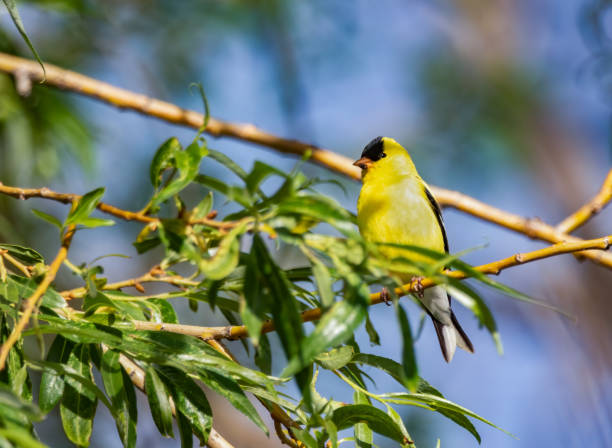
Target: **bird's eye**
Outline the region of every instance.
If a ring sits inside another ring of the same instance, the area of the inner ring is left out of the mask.
[[[386,153],[383,152],[381,155],[381,159],[382,158],[386,157]]]

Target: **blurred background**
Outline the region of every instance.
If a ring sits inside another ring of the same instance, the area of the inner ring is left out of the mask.
[[[201,99],[189,93],[190,82],[203,82],[214,117],[253,124],[276,134],[311,142],[355,158],[370,139],[379,135],[392,136],[409,149],[423,177],[431,184],[458,190],[503,209],[556,224],[596,193],[611,165],[612,47],[612,2],[601,0],[523,0],[351,1],[211,0],[106,2],[43,0],[18,2],[25,27],[43,60],[183,107],[201,110]],[[552,312],[516,302],[490,291],[481,291],[497,318],[506,353],[499,357],[487,332],[479,329],[471,314],[456,304],[457,315],[476,346],[476,355],[458,354],[450,366],[444,363],[429,321],[416,345],[421,374],[451,400],[468,407],[516,435],[518,440],[478,423],[484,446],[507,447],[612,447],[612,271],[566,255],[505,271],[498,279],[533,296],[561,306],[578,317],[577,325]],[[12,78],[0,74],[0,179],[4,184],[79,193],[106,185],[105,202],[136,211],[151,191],[147,166],[157,146],[172,134],[190,142],[195,132],[36,84],[25,99],[16,94]],[[544,245],[450,209],[444,213],[452,252],[485,245],[463,258],[477,265]],[[137,256],[131,245],[140,226],[123,222],[75,239],[70,260],[85,263],[99,255],[127,251],[133,258],[102,260],[107,275],[114,281],[144,272],[154,260]],[[35,199],[24,203],[0,196],[0,241],[32,245],[51,257],[58,247],[55,230],[35,219],[29,210],[33,207],[61,216],[67,208]],[[469,447],[477,444],[467,432],[440,416],[417,408],[402,415],[419,447],[434,447],[439,436],[443,447]],[[238,447],[279,446],[275,435],[268,439],[219,398],[214,401],[215,427]],[[381,335],[382,346],[371,347],[363,329],[356,336],[363,350],[398,359],[401,347],[392,309],[376,305],[370,314]],[[270,150],[226,139],[208,141],[248,169],[256,158],[286,170],[295,162]],[[0,6],[0,51],[31,57],[4,8]],[[354,212],[359,184],[314,166],[303,167],[310,176],[340,179],[348,193],[329,186],[329,193]],[[179,447],[179,441],[161,439],[141,399],[138,447]],[[100,407],[91,446],[120,446],[113,422]],[[56,414],[37,426],[42,439],[54,447],[68,446]],[[576,234],[594,238],[612,233],[612,210],[607,209]],[[222,324],[222,319],[202,308],[196,315],[176,301],[185,323]],[[317,385],[322,393],[348,401],[351,391],[340,391],[332,378],[322,377]],[[231,176],[206,160],[201,168],[210,175]],[[397,388],[389,379],[375,377],[380,391]],[[66,288],[78,281],[66,274],[57,281]],[[408,306],[414,328],[418,325],[419,309]],[[379,438],[378,446],[392,446],[390,440]],[[284,253],[282,262],[293,262],[292,253]]]

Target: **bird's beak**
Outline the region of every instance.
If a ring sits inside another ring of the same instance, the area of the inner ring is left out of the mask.
[[[363,157],[353,163],[353,165],[358,167],[362,169],[363,170],[369,168],[369,167],[373,162],[370,158],[366,157]]]

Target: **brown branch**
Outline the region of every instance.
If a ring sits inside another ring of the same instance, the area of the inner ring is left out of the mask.
[[[22,200],[26,200],[32,198],[42,198],[52,200],[66,204],[80,200],[83,196],[75,194],[55,192],[45,187],[36,189],[34,188],[20,188],[3,185],[0,181],[0,193]],[[97,209],[105,213],[127,221],[137,221],[149,224],[158,224],[162,221],[159,218],[146,215],[141,212],[134,212],[121,209],[100,201],[97,205]],[[224,230],[236,227],[240,221],[216,221],[210,218],[210,216],[216,216],[216,211],[211,211],[207,217],[194,219],[189,221],[190,225],[202,224]]]
[[[173,104],[132,92],[50,64],[44,64],[47,69],[45,83],[51,86],[85,95],[124,109],[129,109],[173,123],[199,129],[203,124],[204,119],[203,115],[194,111],[183,109]],[[321,149],[309,144],[276,136],[259,129],[251,124],[237,124],[211,118],[204,132],[217,137],[229,137],[268,147],[284,153],[299,155],[311,154],[310,160],[331,170],[356,180],[360,179],[360,170],[352,165],[351,159],[326,149]],[[531,237],[554,243],[565,241],[579,241],[540,221],[527,219],[490,206],[461,193],[432,186],[432,192],[441,205],[453,207],[464,212]],[[33,81],[41,82],[45,77],[40,67],[36,62],[0,52],[0,71],[22,76],[28,75]],[[612,269],[612,254],[588,252],[579,254],[597,263]],[[145,215],[134,214],[133,220]]]
[[[5,363],[11,348],[19,339],[23,330],[28,323],[33,312],[39,301],[54,279],[59,269],[67,255],[70,244],[76,227],[73,225],[68,227],[66,232],[62,239],[62,243],[58,253],[46,272],[43,279],[29,298],[26,299],[22,316],[7,339],[0,348],[0,370],[4,369]]]
[[[22,188],[6,186],[0,183],[0,193],[19,199],[24,200],[32,198],[42,198],[52,200],[66,204],[73,203],[81,199],[81,195],[66,193],[61,193],[55,192],[45,187],[37,189],[31,188]],[[148,216],[140,213],[123,210],[105,203],[101,202],[96,205],[100,211],[128,221],[139,221],[145,223],[158,223],[160,219]]]
[[[143,369],[138,366],[135,362],[123,354],[120,354],[119,358],[119,362],[126,372],[134,385],[142,392],[146,394],[145,385],[145,373]],[[207,446],[211,448],[235,448],[212,427],[207,442]],[[176,415],[176,409],[171,396],[170,398],[170,404],[173,415]],[[102,344],[103,353],[107,351],[108,347]]]
[[[587,203],[571,215],[566,218],[556,226],[556,230],[563,233],[570,233],[581,226],[593,216],[601,211],[612,199],[612,168],[608,173],[598,193]]]
[[[447,205],[487,221],[533,238],[553,243],[572,242],[581,242],[585,240],[564,233],[536,218],[530,219],[501,210],[458,192],[444,189],[436,188],[434,193],[441,204]],[[612,253],[601,251],[580,251],[576,253],[612,270]]]
[[[493,262],[475,267],[474,269],[484,274],[497,275],[503,270],[515,266],[558,255],[569,253],[575,253],[587,250],[607,250],[612,242],[612,234],[605,237],[583,241],[574,241],[559,243],[534,251],[523,253],[518,253],[509,257]],[[202,326],[151,322],[147,321],[130,321],[134,328],[142,330],[165,331],[178,333],[198,337],[206,340],[219,339],[239,339],[248,336],[248,331],[245,325],[233,326],[207,327]],[[409,293],[418,291],[422,288],[428,288],[435,284],[434,279],[426,278],[411,282],[396,289],[396,294],[400,297]],[[322,315],[322,310],[318,308],[313,308],[300,313],[302,322],[308,322],[318,320]],[[470,277],[469,273],[458,271],[444,271],[444,274],[450,277],[461,279]],[[262,333],[274,332],[275,328],[273,321],[265,321],[262,328]],[[370,305],[375,305],[384,302],[379,293],[372,293],[370,297]]]

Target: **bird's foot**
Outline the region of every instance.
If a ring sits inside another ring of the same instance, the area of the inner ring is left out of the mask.
[[[424,292],[424,288],[422,284],[422,280],[425,278],[422,276],[418,276],[420,277],[416,277],[412,278],[413,287],[412,288],[413,293],[420,298],[423,298]]]
[[[392,305],[391,304],[391,298],[388,289],[385,287],[383,287],[381,291],[380,296],[381,300],[388,306]]]

